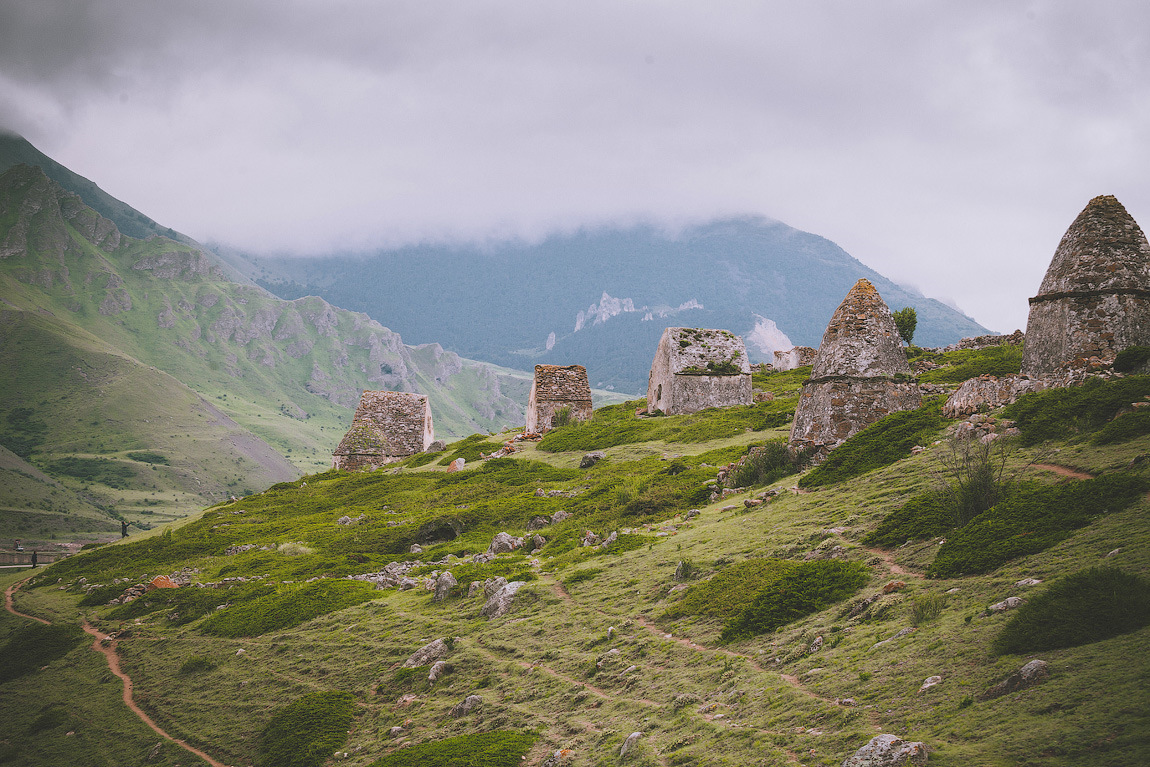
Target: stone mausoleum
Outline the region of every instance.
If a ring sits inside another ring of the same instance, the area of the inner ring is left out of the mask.
[[[1059,375],[1088,364],[1095,358],[1102,363],[1112,362],[1117,353],[1132,345],[1150,345],[1150,246],[1143,231],[1114,196],[1099,196],[1091,200],[1070,226],[1058,246],[1036,296],[1031,298],[1021,372],[1032,377]]]
[[[376,468],[426,450],[435,439],[428,397],[421,394],[385,391],[364,391],[349,429],[333,454],[333,468],[351,471]]]
[[[657,410],[669,415],[689,413],[708,408],[753,404],[750,366],[743,340],[726,330],[672,327],[665,329],[658,345],[650,373],[647,397],[647,413],[653,413]]]
[[[564,418],[564,411],[569,422],[584,421],[591,417],[593,410],[591,395],[586,368],[580,365],[541,365],[535,365],[533,382],[529,397],[526,418],[526,432],[542,434],[558,425]]]
[[[789,441],[792,450],[810,450],[817,458],[822,456],[868,425],[893,412],[921,407],[920,391],[911,374],[896,325],[887,306],[873,285],[867,279],[859,279],[835,312],[825,332],[813,365],[811,376],[802,389]]]

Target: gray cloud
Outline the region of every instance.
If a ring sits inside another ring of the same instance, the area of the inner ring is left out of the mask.
[[[195,2],[0,2],[0,122],[156,219],[203,239],[212,238],[249,248],[310,250],[426,239],[540,235],[555,228],[640,219],[676,224],[731,213],[762,213],[828,237],[877,270],[959,304],[983,323],[1006,332],[1025,323],[1026,306],[1063,231],[1091,195],[1116,193],[1135,217],[1150,223],[1150,194],[1145,185],[1150,129],[1150,10],[1142,3],[1005,2],[986,0],[956,4],[810,2],[796,8],[762,3],[583,2],[575,5],[522,2]]]

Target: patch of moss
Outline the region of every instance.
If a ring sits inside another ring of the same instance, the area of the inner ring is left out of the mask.
[[[47,625],[35,623],[23,627],[15,631],[0,651],[0,658],[4,659],[0,666],[0,684],[36,671],[40,668],[67,654],[85,640],[85,633],[76,625],[60,624]]]
[[[1115,568],[1099,567],[1081,571],[1060,579],[1016,610],[992,644],[994,654],[1021,654],[1083,645],[1140,629],[1150,624],[1150,580]]]

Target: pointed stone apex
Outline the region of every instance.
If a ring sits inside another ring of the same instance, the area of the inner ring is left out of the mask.
[[[1114,196],[1105,195],[1093,198],[1070,225],[1057,248],[1037,294],[1036,298],[1057,294],[1134,289],[1150,289],[1150,243],[1134,219]]]
[[[897,329],[889,309],[872,283],[865,279],[859,279],[851,289],[835,312],[825,331],[812,372],[812,380],[838,376],[865,377],[893,376],[900,374],[909,375],[910,371]]]

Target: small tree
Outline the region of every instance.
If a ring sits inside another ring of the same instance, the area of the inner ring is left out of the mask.
[[[906,307],[894,312],[892,315],[900,336],[905,343],[911,344],[915,331],[917,323],[917,315],[916,310],[912,307]]]

